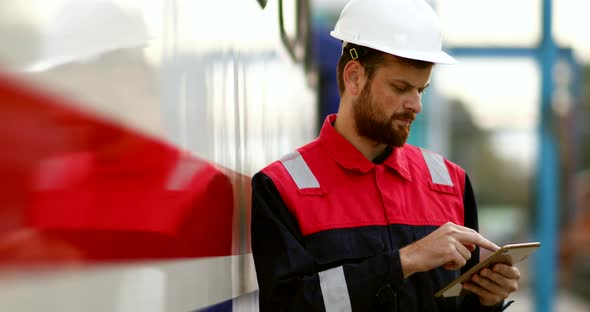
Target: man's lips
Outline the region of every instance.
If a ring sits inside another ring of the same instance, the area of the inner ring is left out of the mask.
[[[415,118],[415,114],[414,114],[410,112],[407,112],[403,113],[397,114],[393,116],[393,119],[405,126],[410,126],[412,122],[413,122]]]
[[[396,119],[399,123],[406,127],[410,126],[410,125],[412,121],[407,119]]]

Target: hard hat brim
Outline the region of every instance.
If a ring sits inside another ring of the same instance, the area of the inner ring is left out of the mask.
[[[417,51],[405,51],[401,49],[396,49],[388,48],[365,42],[361,40],[351,40],[348,36],[344,36],[340,34],[335,31],[331,31],[330,35],[335,38],[350,43],[370,48],[386,53],[396,56],[405,58],[410,59],[423,61],[430,62],[437,64],[455,64],[457,60],[442,50],[434,53],[430,53]]]

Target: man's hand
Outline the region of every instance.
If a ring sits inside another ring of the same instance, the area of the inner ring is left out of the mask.
[[[491,268],[482,269],[479,273],[472,276],[472,281],[463,284],[463,288],[479,296],[480,303],[485,306],[493,306],[497,304],[508,297],[510,294],[518,289],[518,282],[520,278],[520,271],[515,267],[510,265],[498,263]]]
[[[461,268],[471,257],[471,251],[475,250],[476,245],[495,252],[499,247],[486,239],[474,230],[448,222],[424,238],[412,244],[405,247],[400,250],[400,257],[404,275],[404,279],[417,272],[423,272],[441,266],[450,270],[455,270]]]

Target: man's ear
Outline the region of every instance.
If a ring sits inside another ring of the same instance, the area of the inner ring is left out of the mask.
[[[357,60],[352,60],[347,63],[344,68],[343,73],[343,78],[346,90],[353,96],[359,96],[363,88],[366,81],[366,78],[363,66]]]

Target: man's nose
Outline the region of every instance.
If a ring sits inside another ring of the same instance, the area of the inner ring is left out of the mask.
[[[408,96],[408,97],[404,103],[406,104],[404,105],[406,109],[410,110],[416,114],[420,114],[422,107],[421,99],[421,95],[417,90]]]

